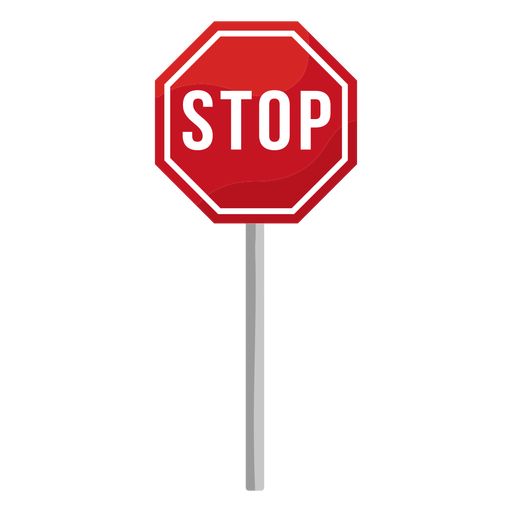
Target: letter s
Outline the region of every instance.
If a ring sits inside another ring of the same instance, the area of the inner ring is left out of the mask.
[[[200,100],[204,107],[212,107],[213,102],[211,96],[207,92],[200,90],[188,91],[183,100],[183,110],[188,119],[198,127],[201,132],[202,138],[197,141],[193,139],[192,132],[183,132],[183,142],[189,149],[197,151],[206,149],[211,145],[213,138],[213,132],[209,123],[202,117],[198,114],[194,108],[194,103],[196,100]]]

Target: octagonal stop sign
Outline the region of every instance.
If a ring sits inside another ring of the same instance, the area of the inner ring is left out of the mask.
[[[156,164],[212,221],[223,223],[287,223],[300,221],[356,164],[356,80],[297,22],[215,22],[156,80]]]

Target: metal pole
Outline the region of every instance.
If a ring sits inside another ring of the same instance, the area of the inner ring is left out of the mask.
[[[247,224],[246,229],[246,486],[247,490],[263,490],[264,486],[264,229],[264,225]]]

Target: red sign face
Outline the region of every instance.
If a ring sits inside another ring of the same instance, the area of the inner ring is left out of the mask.
[[[212,221],[222,223],[293,223],[301,220],[356,164],[356,80],[297,22],[215,22],[156,80],[156,164]]]

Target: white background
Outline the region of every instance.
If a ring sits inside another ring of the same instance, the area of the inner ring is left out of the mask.
[[[4,2],[0,12],[0,508],[1,512],[152,511],[393,511],[510,511],[512,507],[512,280],[511,33],[507,2],[259,1],[251,5],[240,1],[138,2]],[[266,491],[245,492],[244,226],[213,225],[153,164],[154,79],[215,19],[298,19],[359,81],[359,165],[301,224],[266,228]]]

